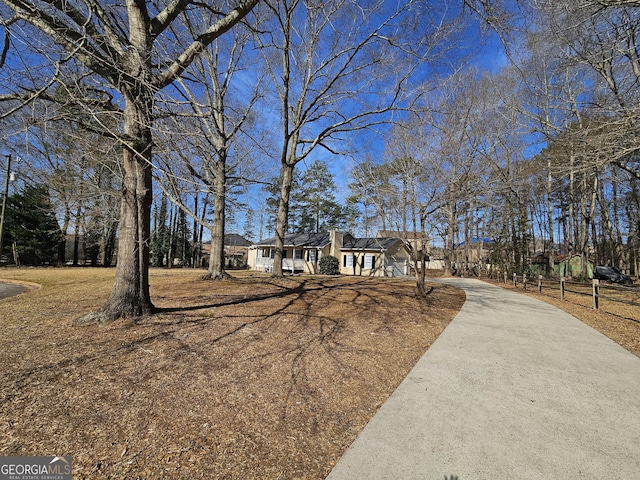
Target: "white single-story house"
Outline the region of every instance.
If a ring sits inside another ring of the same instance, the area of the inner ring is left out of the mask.
[[[400,238],[355,238],[351,234],[334,230],[327,233],[287,234],[284,240],[283,270],[295,273],[318,273],[318,262],[323,256],[330,255],[335,256],[340,261],[340,273],[348,275],[387,276],[397,276],[409,274],[410,257],[408,249]],[[275,237],[259,241],[248,249],[248,265],[251,270],[266,272],[272,272],[275,247]]]

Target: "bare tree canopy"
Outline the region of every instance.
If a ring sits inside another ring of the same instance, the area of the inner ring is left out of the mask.
[[[259,40],[277,97],[281,125],[280,130],[281,141],[279,159],[281,167],[282,188],[277,220],[274,275],[282,275],[281,262],[291,186],[295,166],[319,148],[336,155],[339,150],[336,146],[346,136],[390,121],[390,113],[399,110],[411,110],[427,68],[423,68],[427,62],[434,61],[446,51],[446,41],[457,28],[456,17],[443,3],[419,0],[408,0],[396,3],[377,1],[363,5],[337,0],[319,4],[301,1],[276,0],[265,2],[272,14],[272,20],[267,29],[270,33]]]
[[[2,20],[9,38],[21,43],[14,55],[10,47],[3,50],[5,90],[0,98],[26,103],[49,94],[51,85],[63,84],[76,102],[92,115],[105,110],[103,103],[119,113],[120,131],[111,132],[123,145],[123,181],[116,278],[111,296],[100,311],[87,316],[82,320],[105,322],[121,317],[136,316],[153,311],[148,280],[152,177],[151,173],[153,108],[155,94],[181,76],[187,67],[217,38],[229,30],[249,13],[260,0],[245,0],[219,9],[185,0],[174,0],[158,6],[138,1],[119,3],[92,1],[67,1],[63,2],[3,0]],[[213,22],[202,31],[192,33],[183,23],[189,16],[204,13],[215,13]],[[86,91],[100,91],[100,101],[87,101]],[[191,39],[185,49],[176,45],[176,35]],[[36,62],[42,65],[41,75],[33,75]],[[24,66],[21,76],[13,74]]]
[[[361,205],[362,230],[372,232],[375,227],[401,232],[411,252],[419,291],[424,293],[428,238],[438,243],[446,272],[518,271],[532,271],[532,254],[538,254],[549,275],[556,271],[564,255],[581,256],[580,276],[587,277],[590,258],[638,271],[640,250],[640,107],[640,2],[616,0],[418,0],[353,2],[348,0],[231,0],[215,5],[177,0],[161,3],[129,2],[3,0],[0,4],[2,39],[0,43],[0,118],[13,153],[23,145],[48,166],[42,170],[59,180],[52,192],[65,231],[81,231],[84,211],[93,218],[96,209],[83,199],[97,191],[86,184],[71,189],[66,178],[81,170],[83,179],[111,186],[122,177],[122,200],[119,218],[118,270],[111,299],[89,321],[140,315],[154,310],[148,291],[149,238],[153,181],[161,187],[160,216],[174,227],[191,216],[196,244],[196,225],[211,230],[212,245],[208,277],[224,278],[224,235],[239,210],[245,224],[254,222],[253,208],[264,218],[275,218],[274,275],[282,275],[283,235],[295,225],[288,212],[295,175],[306,169],[303,179],[323,174],[320,164],[343,183],[346,170],[352,170],[350,206]],[[278,177],[269,202],[251,204],[246,181],[268,183]],[[485,47],[484,55],[474,58],[471,52]],[[108,161],[104,155],[122,156],[119,162]],[[103,166],[119,174],[106,176]]]

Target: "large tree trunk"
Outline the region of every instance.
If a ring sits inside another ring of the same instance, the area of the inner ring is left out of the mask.
[[[149,291],[149,251],[151,224],[152,182],[151,161],[152,151],[151,122],[153,102],[153,94],[148,82],[139,80],[128,85],[128,94],[125,98],[124,121],[124,133],[128,141],[123,150],[123,165],[124,175],[121,202],[120,225],[115,282],[110,296],[102,309],[78,319],[80,323],[106,323],[119,318],[137,317],[154,312]],[[144,70],[144,64],[140,62],[136,64]]]
[[[447,228],[446,244],[444,250],[444,276],[451,276],[453,273],[452,264],[452,260],[454,253],[454,237],[455,233],[456,211],[455,200],[450,200],[446,207],[447,219],[448,223]]]
[[[229,277],[224,268],[224,262],[225,258],[224,253],[225,219],[226,187],[226,162],[221,154],[221,158],[215,162],[214,189],[214,212],[213,227],[211,230],[211,246],[208,272],[202,278],[207,279],[221,280]]]
[[[414,217],[414,227],[413,244],[410,249],[414,257],[413,259],[416,266],[415,270],[416,286],[417,294],[420,296],[426,296],[428,292],[426,288],[426,278],[427,246],[425,243],[425,215],[421,208],[420,215],[420,239],[416,239],[416,229],[415,214]],[[420,268],[417,267],[419,262]]]
[[[415,267],[416,291],[417,295],[422,297],[426,296],[428,292],[426,288],[426,256],[425,252],[421,250],[416,256]]]
[[[580,274],[582,278],[588,278],[589,242],[589,230],[596,206],[596,195],[598,183],[598,178],[597,173],[593,175],[592,185],[589,184],[589,171],[583,172],[583,191],[580,204],[582,214],[580,230],[580,244],[581,266]],[[593,236],[593,241],[595,247],[597,243],[595,236]]]
[[[282,262],[284,250],[284,240],[288,218],[289,202],[291,189],[293,178],[294,165],[287,163],[283,163],[282,168],[282,184],[276,226],[276,241],[273,265],[273,276],[279,277],[283,276]]]
[[[151,144],[149,140],[147,151],[135,153],[127,149],[124,153],[124,181],[121,206],[120,231],[118,242],[118,256],[115,280],[111,294],[105,305],[98,311],[81,318],[80,323],[106,323],[119,318],[136,317],[153,312],[154,307],[150,299],[148,269],[149,259],[150,221],[152,184],[149,160]]]
[[[553,277],[555,266],[555,246],[553,230],[554,229],[553,214],[553,202],[552,198],[553,186],[553,179],[551,169],[551,156],[548,156],[547,165],[547,189],[546,193],[547,207],[547,220],[549,241],[547,277]]]

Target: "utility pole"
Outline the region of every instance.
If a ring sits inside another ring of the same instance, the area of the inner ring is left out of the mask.
[[[10,174],[11,155],[9,153],[6,157],[6,166],[5,179],[3,200],[2,205],[2,209],[0,215],[0,257],[1,259],[3,242],[4,223],[5,215],[9,184]]]

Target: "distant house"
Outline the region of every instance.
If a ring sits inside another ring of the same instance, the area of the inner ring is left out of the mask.
[[[331,255],[337,257],[340,263],[340,273],[348,275],[389,276],[404,275],[408,273],[409,253],[403,241],[399,238],[355,238],[350,233],[335,231],[325,233],[287,234],[284,239],[283,270],[295,273],[318,273],[318,261],[324,256]],[[273,270],[273,261],[275,254],[275,237],[259,241],[250,247],[248,254],[248,264],[250,269],[258,271],[269,272]]]
[[[427,233],[406,231],[395,231],[381,230],[376,233],[376,238],[380,239],[393,238],[397,238],[401,239],[416,252],[423,251],[428,255],[430,255],[431,246],[430,242],[430,238]]]
[[[251,245],[250,241],[238,234],[225,234],[224,241],[225,266],[228,268],[242,268],[246,267],[248,250]],[[202,249],[201,266],[208,267],[209,263],[209,257],[211,249],[211,242],[202,243]]]
[[[464,241],[455,246],[456,261],[461,263],[464,261],[475,264],[483,261],[488,264],[488,259],[495,244],[495,240],[489,237],[474,237],[469,240],[468,244]]]
[[[419,253],[424,253],[426,256],[426,268],[439,268],[433,266],[431,260],[432,252],[432,248],[429,235],[427,233],[408,231],[394,231],[382,230],[377,232],[376,239],[387,239],[391,238],[398,239],[402,239],[409,249],[413,251],[413,256],[418,257]],[[422,266],[419,260],[417,266],[412,259],[409,263],[411,275]]]

